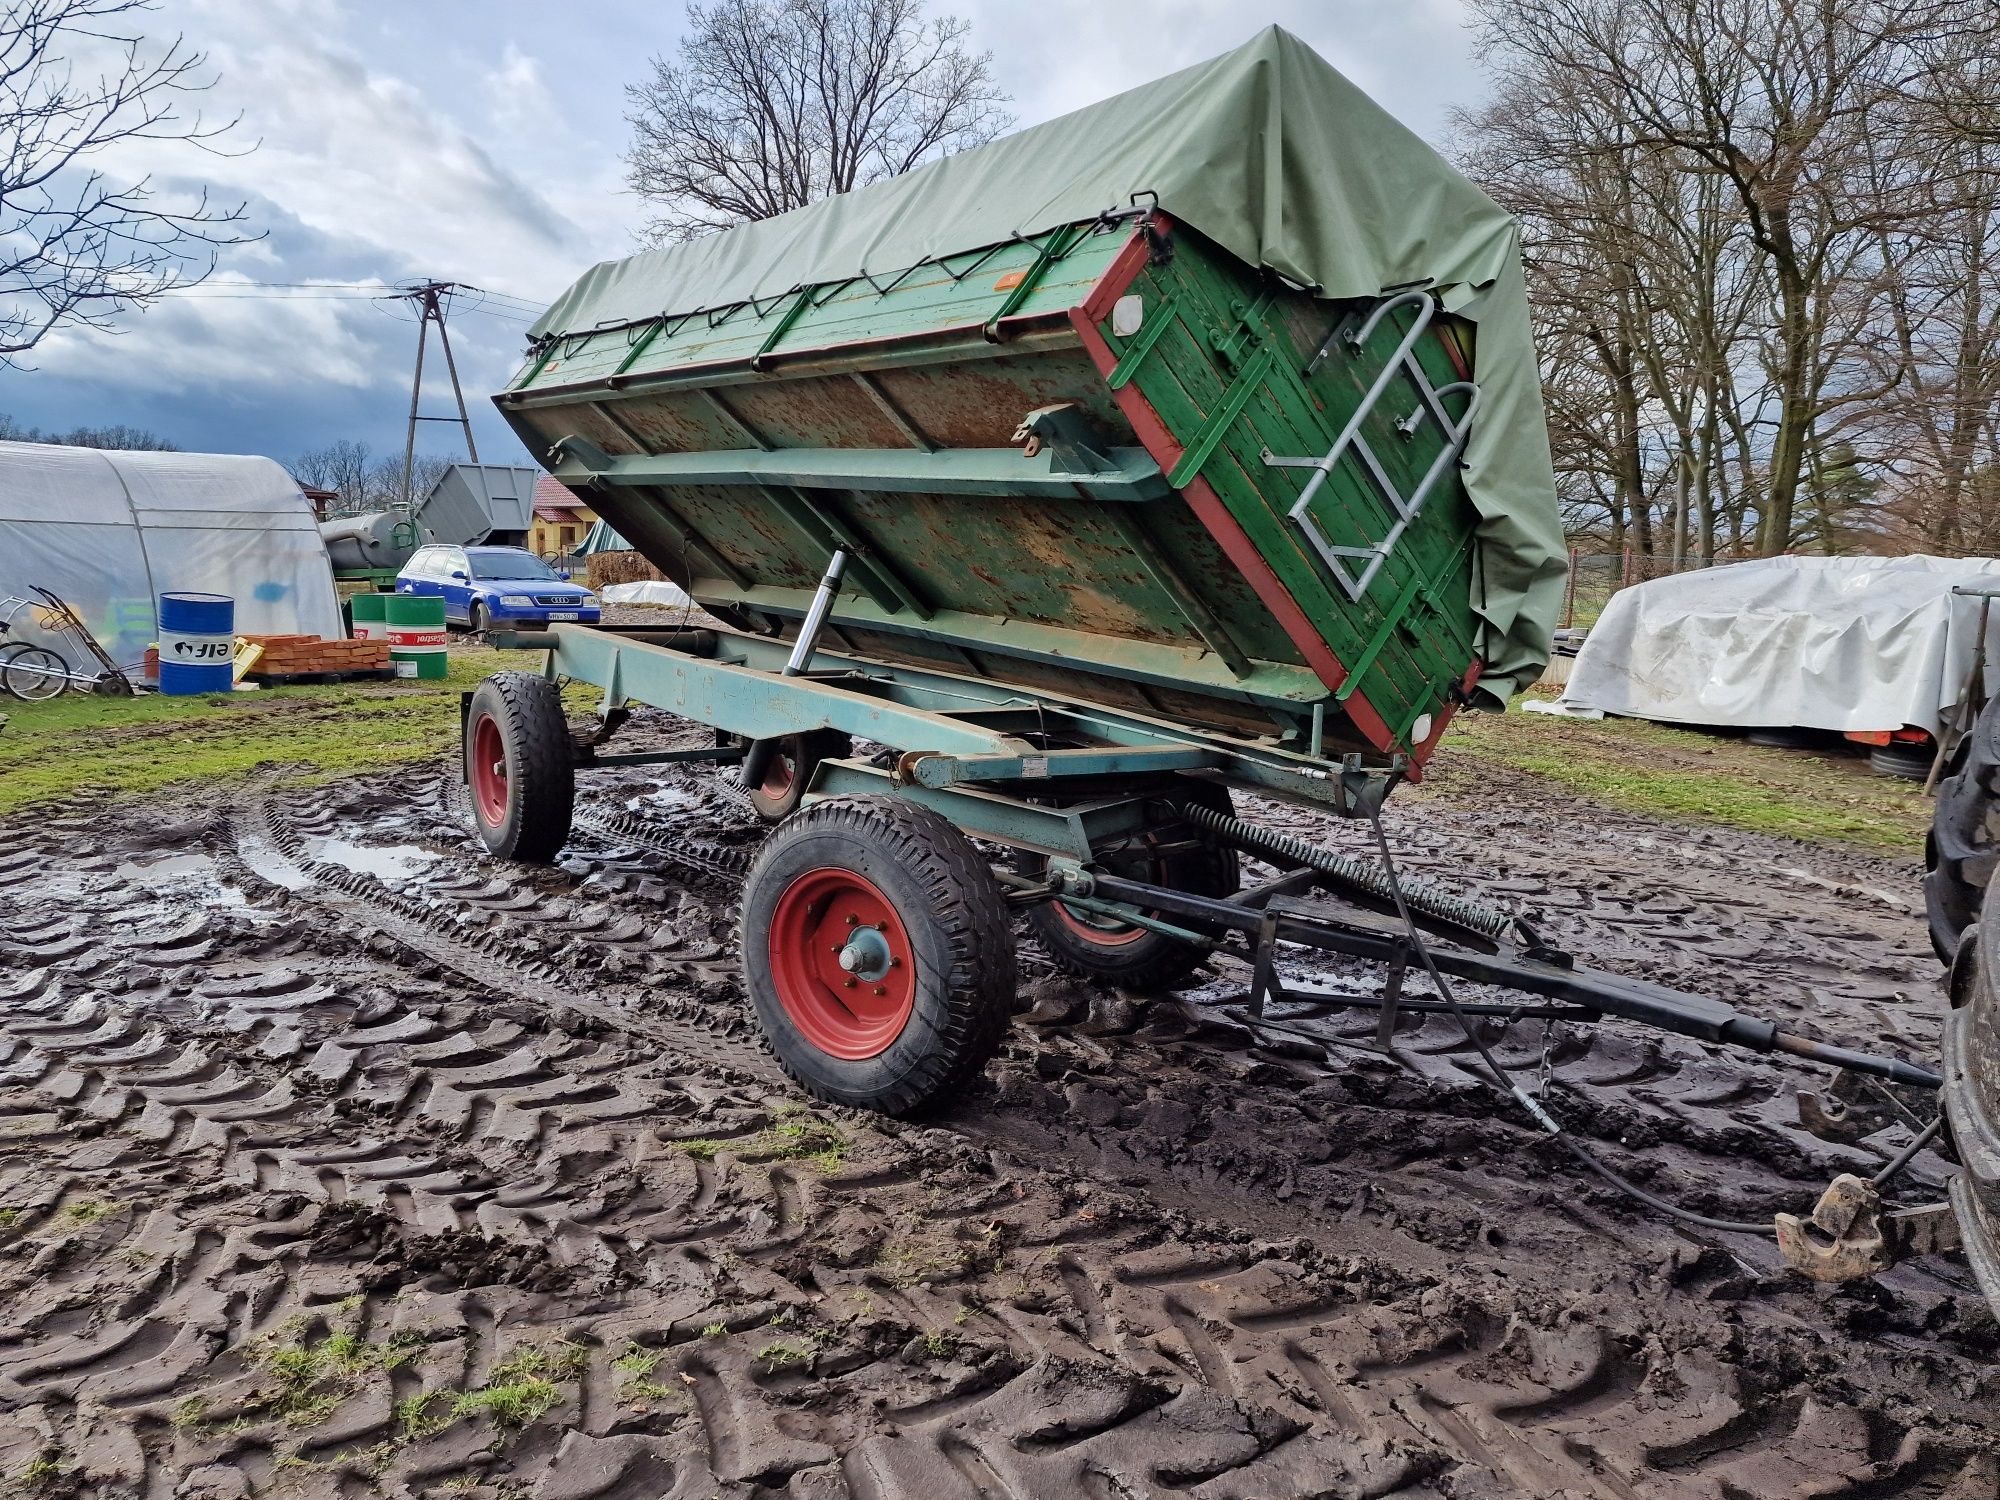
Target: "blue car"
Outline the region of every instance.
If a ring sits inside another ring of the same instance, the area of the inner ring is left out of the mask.
[[[478,633],[492,627],[565,621],[596,623],[600,620],[599,602],[594,595],[524,549],[512,547],[431,545],[419,549],[397,574],[397,593],[443,597],[447,622]]]

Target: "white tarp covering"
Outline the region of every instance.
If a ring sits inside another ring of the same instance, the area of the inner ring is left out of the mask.
[[[599,592],[603,604],[627,605],[686,606],[692,601],[676,584],[666,580],[641,580],[608,585]]]
[[[1953,594],[1954,587],[2000,588],[2000,560],[1912,557],[1778,558],[1716,567],[1634,585],[1616,593],[1587,637],[1562,700],[1565,709],[1702,725],[1880,731],[1912,726],[1936,732],[1943,709],[1959,701],[1972,662],[1981,601]],[[2000,677],[2000,607],[1989,624],[1988,682]]]
[[[310,507],[296,482],[276,462],[262,457],[113,451],[0,441],[0,596],[30,597],[31,586],[47,588],[70,602],[119,665],[137,664],[156,636],[156,597],[167,592],[208,592],[233,598],[237,632],[300,633],[339,638],[344,633],[329,561]],[[50,640],[78,668],[90,667],[69,642]],[[18,635],[37,635],[24,620],[15,622]]]

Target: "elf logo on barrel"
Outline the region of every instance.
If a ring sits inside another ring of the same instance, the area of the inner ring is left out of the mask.
[[[390,658],[397,675],[402,678],[443,679],[448,667],[444,604],[440,596],[386,595],[386,633],[390,648]]]

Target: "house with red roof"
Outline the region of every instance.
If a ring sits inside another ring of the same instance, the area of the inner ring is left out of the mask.
[[[551,476],[543,475],[537,482],[532,495],[533,517],[527,542],[528,550],[540,557],[551,559],[570,555],[580,545],[597,517],[586,501]]]

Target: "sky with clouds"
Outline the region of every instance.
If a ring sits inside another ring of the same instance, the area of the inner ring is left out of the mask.
[[[304,290],[278,297],[252,288],[272,283],[391,283],[427,276],[488,288],[508,300],[462,299],[449,324],[484,460],[526,461],[486,399],[517,365],[527,321],[519,307],[546,304],[591,263],[630,252],[644,208],[623,189],[624,87],[676,41],[685,17],[677,0],[161,0],[146,29],[206,51],[220,79],[203,106],[216,115],[240,114],[237,154],[216,157],[139,142],[104,157],[106,172],[152,173],[163,188],[198,177],[222,200],[245,200],[262,240],[225,250],[218,274],[201,288],[124,318],[117,334],[72,330],[47,339],[22,370],[0,370],[0,411],[45,429],[120,423],[151,428],[187,450],[264,453],[282,460],[340,437],[366,441],[379,453],[400,452],[417,327],[398,303]],[[969,20],[1022,124],[1035,123],[1231,48],[1273,21],[1292,30],[1434,145],[1445,141],[1448,110],[1484,92],[1456,0],[951,0],[942,7]],[[427,423],[419,446],[453,456],[457,428]],[[449,386],[427,381],[426,411],[448,406]]]

